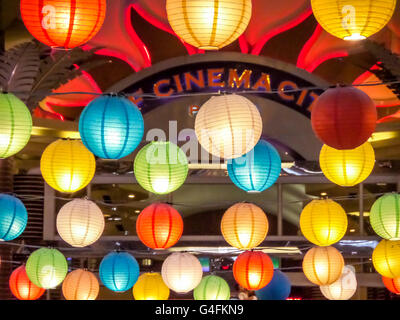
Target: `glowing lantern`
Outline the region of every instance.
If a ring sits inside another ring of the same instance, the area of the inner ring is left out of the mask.
[[[95,275],[91,272],[82,269],[78,269],[69,273],[66,277],[63,283],[62,287],[62,291],[64,296],[66,300],[96,300],[99,292],[99,283]]]
[[[230,245],[241,250],[248,250],[256,247],[263,242],[268,232],[269,224],[266,216],[263,210],[254,204],[248,203],[239,203],[230,207],[224,214],[221,221],[221,231],[224,238]]]
[[[28,218],[28,214],[26,209],[24,205],[18,198],[5,194],[0,194],[0,240],[6,241],[10,241],[15,239],[21,235],[25,229],[27,224]]]
[[[165,284],[162,277],[159,273],[143,273],[139,278],[133,288],[133,295],[136,300],[168,300],[170,292],[169,288]]]
[[[152,142],[141,149],[137,155],[134,162],[134,173],[138,183],[146,190],[156,194],[167,194],[172,192],[179,188],[185,181],[188,173],[188,162],[185,153],[176,145],[170,142]]]
[[[174,245],[180,238],[183,231],[183,221],[181,216],[178,211],[168,204],[156,203],[147,207],[140,213],[136,222],[136,229],[139,239],[148,247],[155,249],[166,249]]]
[[[395,278],[400,277],[400,241],[396,241],[382,240],[376,247],[373,252],[372,257],[372,261],[375,268],[377,272],[383,276],[390,278]]]
[[[57,231],[62,239],[73,247],[85,247],[94,243],[101,237],[105,226],[104,217],[100,209],[94,202],[84,199],[76,199],[64,205],[60,210],[56,221]]]
[[[344,265],[344,260],[342,254],[338,250],[333,247],[314,247],[308,251],[304,257],[302,267],[303,265],[303,271],[305,275],[309,281],[320,286],[325,285],[329,285],[333,283],[339,279],[342,273]]]
[[[386,288],[393,293],[397,295],[400,295],[400,277],[394,278],[390,278],[382,276],[382,280]]]
[[[197,287],[200,282],[202,278],[203,272],[201,264],[199,260],[192,254],[186,253],[175,252],[166,258],[162,265],[162,269],[161,274],[165,284],[172,290],[178,293],[186,293],[192,290]]]
[[[281,170],[281,159],[276,149],[269,143],[261,139],[254,148],[248,153],[239,158],[233,159],[229,161],[227,167],[229,176],[235,185],[244,190],[250,193],[262,192],[272,186],[279,177]]]
[[[133,256],[126,252],[112,252],[103,258],[100,264],[99,273],[101,281],[106,287],[112,291],[117,292],[123,292],[131,289],[136,282],[139,276],[139,266],[136,260]]]
[[[80,190],[87,186],[93,178],[95,172],[96,164],[94,156],[86,148],[81,141],[75,140],[57,140],[49,145],[43,152],[40,163],[40,168],[44,179],[52,188],[61,192],[70,193]]]
[[[182,0],[167,0],[166,6],[169,23],[176,34],[184,41],[200,49],[209,50],[217,50],[228,45],[237,39],[246,29],[249,23],[252,12],[252,4],[251,0],[212,0],[208,1],[198,0],[192,0],[188,1]]]
[[[135,104],[125,98],[116,96],[106,95],[93,100],[83,111],[80,117],[79,124],[79,130],[83,143],[92,153],[101,158],[106,159],[120,159],[127,156],[134,151],[141,142],[144,132],[144,121],[141,113]]]
[[[325,91],[317,100],[312,109],[311,121],[314,132],[322,142],[332,148],[341,150],[346,149],[354,149],[362,145],[370,138],[376,127],[377,117],[377,112],[375,104],[371,98],[365,92],[353,87],[337,87]]]
[[[263,125],[261,116],[256,106],[249,100],[241,95],[231,94],[230,95],[214,96],[201,107],[195,119],[195,132],[198,140],[202,147],[209,153],[221,158],[231,159],[240,157],[252,150],[260,139]]]
[[[388,194],[381,197],[375,201],[371,209],[369,218],[372,227],[375,232],[381,237],[388,240],[400,240],[400,195],[395,193],[391,193],[393,194]]]
[[[222,278],[214,275],[210,275],[203,278],[199,285],[195,288],[193,294],[195,300],[229,300],[231,295],[230,288],[227,282]]]
[[[256,291],[256,295],[259,300],[285,300],[289,297],[291,290],[291,284],[289,279],[287,275],[285,275],[282,271],[278,270],[274,270],[273,278],[268,285],[261,289]]]
[[[258,290],[266,286],[272,280],[274,271],[273,267],[273,263],[269,256],[263,252],[253,251],[245,251],[237,257],[234,263],[233,268],[233,274],[235,279],[238,284],[245,288],[249,290]]]
[[[329,285],[320,286],[320,290],[325,297],[330,300],[349,300],[355,293],[357,289],[357,280],[355,274],[354,268],[350,266],[346,266],[343,268],[343,272],[340,278],[335,282]]]
[[[325,145],[322,148],[320,153],[319,162],[322,170],[327,179],[338,185],[346,187],[356,185],[364,181],[371,173],[374,167],[375,161],[375,153],[370,143],[367,142],[354,150],[337,150]]]
[[[61,252],[56,249],[45,248],[41,248],[33,252],[29,257],[26,264],[26,272],[30,280],[36,285],[42,288],[46,289],[50,289],[54,288],[60,284],[65,278],[68,270],[68,265],[66,260],[64,256]]]
[[[73,48],[84,44],[94,37],[100,29],[104,21],[106,12],[106,0],[21,0],[20,4],[21,16],[25,25],[28,30],[36,39],[49,46],[54,47]]]
[[[4,93],[0,93],[0,158],[7,158],[21,151],[26,145],[31,137],[32,125],[32,117],[30,112],[26,105],[22,101],[12,94]]]
[[[303,234],[309,241],[318,246],[329,246],[341,240],[345,234],[347,229],[348,221],[346,213],[342,207],[337,203],[329,199],[324,200],[313,200],[304,208],[300,216],[300,228]]]
[[[36,300],[40,298],[44,293],[45,289],[39,287],[32,283],[29,279],[26,273],[25,266],[20,266],[12,272],[9,281],[9,286],[12,293],[18,300]]]
[[[311,0],[312,9],[315,17],[319,23],[326,31],[334,36],[344,40],[362,40],[371,36],[384,28],[391,18],[394,12],[396,5],[396,0],[382,0],[378,1],[374,0]]]

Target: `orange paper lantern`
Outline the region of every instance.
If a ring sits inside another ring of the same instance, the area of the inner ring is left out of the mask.
[[[274,270],[273,263],[269,256],[263,252],[257,251],[246,251],[239,255],[234,263],[233,267],[233,271],[234,277],[237,283],[243,287],[249,290],[258,290],[265,287],[272,279]]]
[[[390,278],[383,276],[382,275],[382,280],[386,288],[393,293],[397,295],[400,295],[400,278]]]
[[[36,300],[40,298],[44,293],[45,289],[39,287],[32,283],[28,277],[24,266],[20,266],[12,272],[9,281],[9,286],[12,293],[17,299],[22,300]]]
[[[138,217],[136,224],[136,229],[139,239],[148,247],[154,249],[167,249],[177,243],[181,236],[183,231],[183,221],[181,216],[178,211],[168,204],[160,203],[155,203],[145,208]]]
[[[51,47],[61,47],[69,49],[79,46],[86,43],[97,34],[104,22],[106,11],[106,0],[21,0],[20,4],[21,16],[24,23],[29,32],[39,41]]]

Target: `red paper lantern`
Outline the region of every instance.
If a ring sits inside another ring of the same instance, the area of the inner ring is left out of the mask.
[[[239,255],[234,263],[233,267],[233,271],[234,277],[237,283],[243,287],[249,290],[258,290],[265,287],[272,279],[274,270],[273,263],[269,256],[263,252],[257,251],[246,251]]]
[[[9,281],[9,286],[13,294],[17,299],[22,300],[36,300],[40,298],[44,293],[45,289],[39,287],[32,283],[28,277],[24,266],[20,266],[12,272]]]
[[[312,110],[311,121],[314,132],[323,143],[335,149],[341,150],[348,149],[354,149],[365,143],[376,129],[377,115],[376,106],[370,97],[362,91],[353,87],[337,87],[325,91],[317,100]]]
[[[382,275],[382,280],[386,288],[393,293],[397,295],[400,295],[400,278],[390,278],[383,276]]]
[[[29,31],[36,39],[45,44],[52,47],[62,47],[70,49],[86,43],[97,34],[104,22],[106,11],[106,0],[21,0],[20,5],[22,19],[26,27]]]
[[[138,217],[136,224],[136,229],[139,239],[148,247],[155,249],[166,249],[174,245],[181,237],[183,230],[183,221],[181,216],[178,211],[168,204],[156,203],[145,208]]]

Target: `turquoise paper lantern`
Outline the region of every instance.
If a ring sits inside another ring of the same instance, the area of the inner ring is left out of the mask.
[[[142,114],[136,105],[128,99],[114,95],[106,95],[95,99],[84,109],[80,117],[79,126],[79,130],[83,144],[95,155],[104,159],[120,159],[129,155],[139,146],[144,134],[144,122]]]
[[[8,195],[4,194],[0,194],[0,239],[4,241],[10,241],[20,236],[25,229],[27,224],[28,216],[27,210],[22,202],[18,198]]]
[[[101,262],[99,269],[99,273],[101,281],[106,287],[112,291],[117,292],[123,292],[131,289],[138,279],[140,271],[139,270],[139,264],[133,256],[126,252],[113,252],[105,256]]]
[[[274,274],[272,279],[268,285],[261,289],[255,292],[259,300],[286,300],[289,296],[291,292],[291,284],[289,278],[282,271],[278,270],[274,270]]]
[[[240,157],[229,161],[227,167],[229,176],[233,183],[244,191],[250,192],[261,192],[272,186],[278,180],[281,170],[281,159],[279,154],[275,148],[269,143],[261,139],[254,148],[248,153]]]

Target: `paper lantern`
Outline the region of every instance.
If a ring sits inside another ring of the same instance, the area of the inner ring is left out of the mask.
[[[130,254],[126,252],[112,252],[105,256],[102,260],[100,264],[99,273],[101,282],[110,290],[116,292],[124,292],[132,288],[138,279],[139,275],[139,265],[134,257]]]
[[[349,300],[355,293],[357,289],[357,281],[355,273],[354,268],[350,266],[346,266],[343,268],[343,272],[340,278],[335,282],[329,285],[320,286],[320,290],[325,297],[330,300]]]
[[[289,296],[291,292],[291,284],[289,278],[282,271],[278,270],[274,270],[273,278],[268,285],[261,289],[256,291],[256,295],[259,300],[286,300]]]
[[[188,173],[188,162],[185,153],[176,145],[170,142],[152,142],[141,149],[137,155],[134,162],[134,172],[137,182],[146,190],[156,194],[167,194],[172,192],[179,188],[185,181]]]
[[[177,243],[181,236],[183,231],[183,221],[181,216],[178,211],[168,204],[160,203],[154,203],[143,210],[139,215],[136,222],[136,229],[139,239],[148,247],[154,249],[165,249],[169,248]]]
[[[15,239],[21,235],[25,229],[27,225],[28,218],[28,214],[26,209],[23,203],[17,198],[13,196],[5,194],[0,194],[0,240],[6,241],[10,241]]]
[[[390,278],[395,278],[400,277],[400,240],[394,241],[390,241],[384,239],[377,245],[373,252],[372,257],[372,261],[375,268],[377,272],[383,276]]]
[[[400,295],[400,277],[394,278],[390,278],[382,276],[382,280],[386,288],[393,293],[397,295]]]
[[[313,200],[304,208],[300,216],[300,227],[301,231],[307,240],[318,246],[329,246],[341,240],[345,234],[347,229],[348,221],[346,213],[342,207],[337,203],[329,199]]]
[[[242,96],[234,94],[219,96],[214,96],[205,103],[200,109],[195,120],[195,132],[198,140],[202,147],[209,153],[220,158],[231,159],[240,157],[253,149],[260,139],[263,125],[261,116],[256,106],[249,100]]]
[[[95,275],[91,272],[82,269],[78,269],[69,273],[66,277],[63,283],[62,287],[62,291],[64,296],[66,300],[96,300],[99,293],[99,283]]]
[[[375,153],[370,143],[368,142],[352,150],[337,150],[325,145],[322,148],[320,154],[319,161],[321,169],[326,178],[336,184],[344,187],[357,185],[367,179],[374,167],[375,163]]]
[[[133,295],[136,300],[168,300],[170,293],[169,289],[164,282],[161,275],[158,273],[143,273],[139,278],[133,288]]]
[[[40,165],[41,172],[44,179],[52,188],[61,192],[70,193],[80,190],[87,186],[94,177],[96,166],[96,162],[92,153],[83,145],[81,141],[75,140],[62,140],[60,139],[50,144],[44,151],[41,158]]]
[[[347,149],[354,149],[362,145],[370,138],[376,127],[377,119],[377,112],[375,104],[371,98],[365,92],[353,87],[337,87],[325,91],[317,100],[312,109],[311,120],[313,131],[322,142],[332,148],[340,150]]]
[[[381,237],[388,240],[400,240],[400,195],[395,193],[387,194],[381,197],[375,201],[371,208],[369,217],[371,226],[375,232]]]
[[[103,213],[99,207],[93,202],[86,199],[75,199],[64,205],[59,211],[56,222],[57,231],[62,239],[73,247],[85,247],[90,245],[97,241],[102,235],[105,225]]]
[[[314,247],[308,251],[304,257],[302,267],[303,267],[303,271],[308,280],[313,283],[320,286],[325,285],[329,285],[333,283],[339,279],[342,273],[344,265],[344,260],[342,254],[338,250],[333,247]]]
[[[224,214],[221,221],[221,231],[224,238],[230,245],[241,250],[248,250],[256,247],[263,242],[268,232],[269,224],[266,216],[263,210],[254,204],[248,203],[239,203],[230,207]]]
[[[197,287],[200,282],[202,278],[203,272],[201,264],[199,260],[192,254],[186,253],[175,252],[168,256],[162,265],[162,269],[161,274],[165,284],[172,290],[178,293],[186,293],[192,290]]]
[[[106,0],[20,0],[21,17],[24,23],[29,32],[39,41],[51,47],[61,47],[69,49],[82,45],[92,39],[98,32],[102,26],[105,18],[106,10]]]
[[[271,187],[279,177],[281,170],[281,159],[276,149],[269,143],[261,139],[254,148],[250,152],[243,156],[229,161],[227,167],[229,176],[233,183],[244,191],[251,193],[261,192]]]
[[[273,263],[269,256],[263,252],[257,251],[245,251],[237,257],[234,263],[233,268],[233,274],[235,279],[237,283],[246,289],[251,290],[258,290],[264,287],[269,284],[272,279],[274,271],[273,267]]]
[[[48,248],[42,248],[33,252],[29,257],[26,263],[26,272],[30,280],[36,285],[42,288],[47,289],[52,289],[58,286],[65,279],[68,269],[68,265],[66,260],[64,256],[61,252],[56,249]]]
[[[2,159],[7,158],[16,154],[24,148],[28,142],[31,136],[32,126],[32,117],[30,112],[26,105],[22,101],[12,94],[6,93],[0,93],[0,158]]]
[[[199,285],[195,288],[193,294],[195,300],[212,300],[210,301],[219,300],[229,300],[231,295],[230,288],[227,282],[222,278],[214,275],[210,275],[203,278]]]
[[[120,159],[125,157],[132,153],[138,146],[143,138],[144,130],[144,121],[141,113],[135,104],[126,98],[115,96],[107,95],[98,98],[89,103],[80,116],[79,125],[79,131],[84,145],[95,155],[104,159]]]
[[[362,40],[371,36],[384,28],[391,18],[394,12],[396,5],[396,0],[382,0],[378,1],[374,0],[311,0],[312,9],[315,17],[324,30],[334,36],[344,40]]]
[[[9,281],[9,286],[12,293],[18,300],[36,300],[40,298],[44,293],[45,289],[39,287],[32,283],[29,279],[26,273],[25,266],[20,266],[12,272]]]
[[[251,0],[212,0],[208,1],[200,0],[167,0],[166,5],[168,20],[175,33],[184,41],[200,49],[209,50],[217,50],[226,46],[238,39],[245,31],[249,23],[252,12],[252,4]]]

